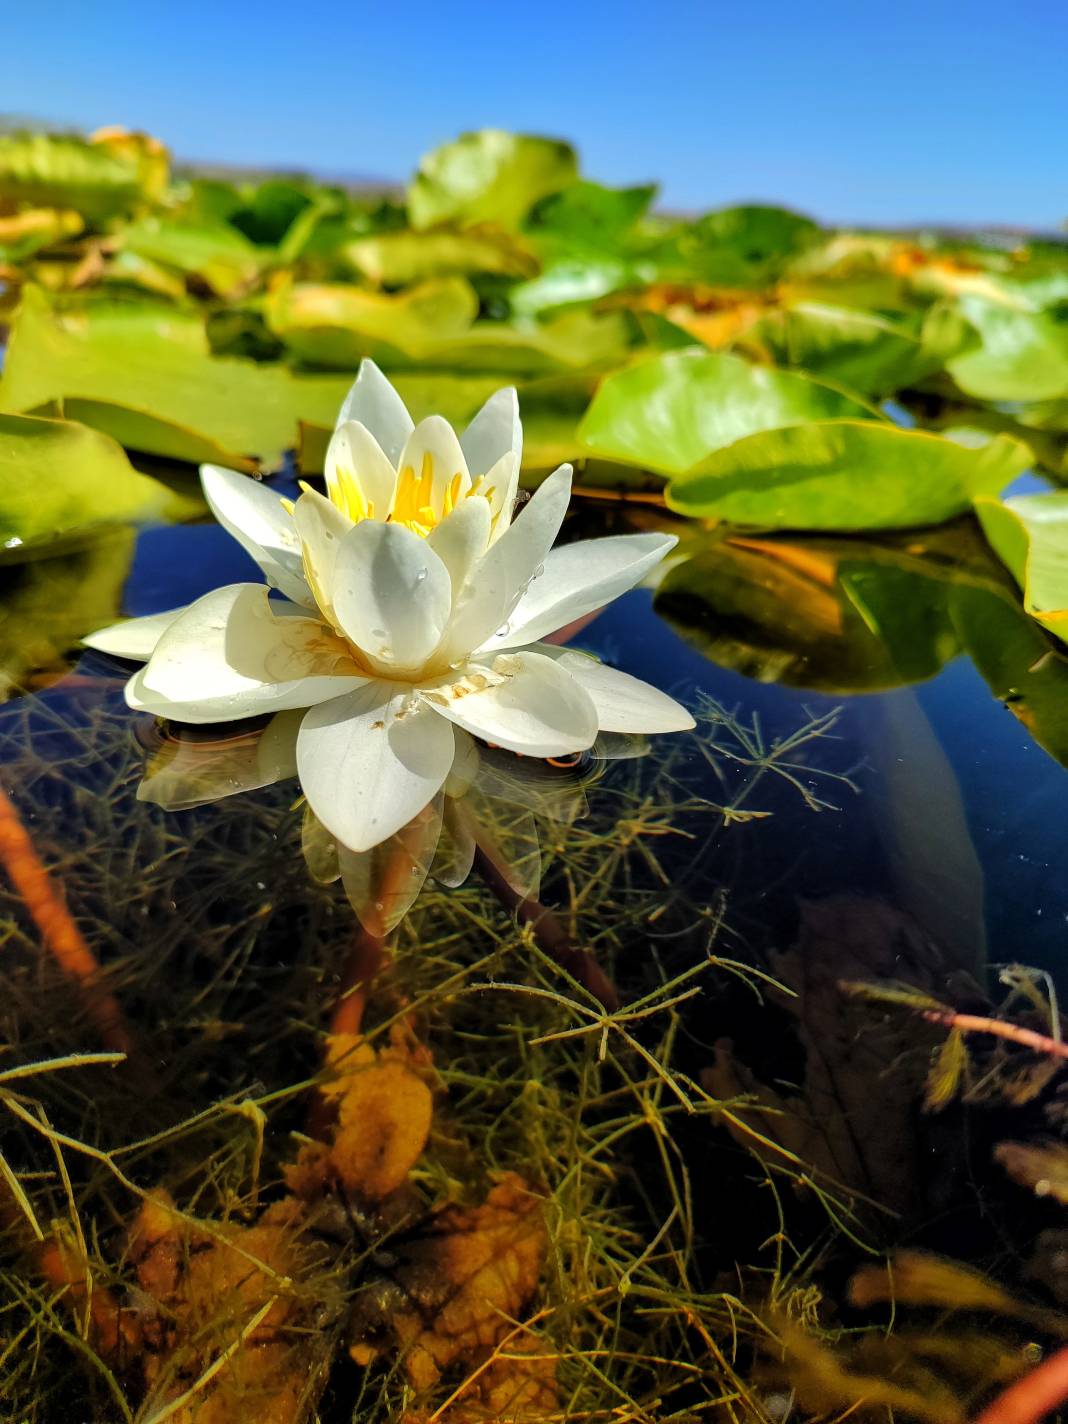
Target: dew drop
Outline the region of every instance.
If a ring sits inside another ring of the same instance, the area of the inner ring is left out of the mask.
[[[416,574],[415,581],[417,584],[425,581],[428,575],[428,570],[425,566]]]
[[[378,638],[386,638],[386,630],[383,628],[373,628],[371,631],[373,637]]]
[[[496,636],[501,637],[507,636],[510,633],[511,629],[510,623],[506,621],[503,625],[496,630]]]

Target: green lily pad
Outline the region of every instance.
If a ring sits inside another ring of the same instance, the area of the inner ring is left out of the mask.
[[[969,293],[959,299],[959,312],[979,334],[980,344],[951,361],[947,368],[961,390],[980,399],[1006,401],[1044,401],[1068,396],[1068,305],[1044,310],[1026,309],[1021,299],[998,301]]]
[[[0,409],[22,413],[62,401],[65,413],[112,433],[130,448],[175,459],[248,467],[248,456],[272,463],[295,444],[300,397],[286,369],[211,355],[201,319],[194,314],[150,303],[95,302],[71,311],[54,310],[42,292],[28,287],[13,321],[0,389]]]
[[[577,177],[577,159],[571,146],[557,140],[487,129],[465,134],[423,157],[407,198],[411,226],[420,230],[448,220],[465,225],[489,222],[514,230],[538,200],[571,185]]]
[[[976,513],[992,548],[1009,570],[1022,591],[1025,612],[1062,640],[1068,642],[1068,492],[1016,496],[1003,501],[979,497],[975,502]]]
[[[926,348],[918,336],[884,317],[855,309],[815,303],[800,303],[767,313],[744,331],[744,342],[780,364],[795,367],[866,396],[881,396],[937,370],[941,361]]]
[[[874,413],[852,398],[800,374],[756,366],[736,356],[693,349],[673,352],[639,362],[605,378],[579,428],[579,439],[588,451],[606,458],[624,461],[668,475],[678,475],[692,468],[714,451],[754,432],[817,419],[862,418]]]
[[[42,541],[82,531],[99,524],[191,516],[204,506],[192,489],[187,496],[177,494],[167,485],[134,469],[120,446],[104,434],[72,421],[0,414],[0,548],[14,553]]]
[[[974,496],[998,492],[1031,462],[1027,447],[1003,434],[974,447],[948,438],[869,421],[832,420],[757,433],[717,451],[688,474],[674,478],[667,491],[668,506],[680,512],[771,529],[869,530],[938,524],[967,510]]]
[[[131,225],[124,230],[123,239],[125,249],[142,258],[199,278],[217,295],[225,297],[235,294],[253,282],[259,273],[263,259],[261,252],[240,232],[225,223],[195,224],[151,218]]]
[[[963,585],[954,589],[950,604],[951,615],[962,646],[994,694],[1026,728],[1037,743],[1062,765],[1068,766],[1068,656],[1021,607],[1010,590]]]
[[[37,133],[0,134],[0,203],[74,209],[92,222],[100,222],[130,210],[158,189],[159,157],[149,157],[145,146],[135,142],[125,146],[89,142],[75,137]]]
[[[341,250],[354,269],[373,282],[390,287],[402,286],[441,276],[484,274],[518,278],[531,276],[539,266],[532,251],[515,235],[491,228],[459,231],[442,229],[420,232],[403,230],[364,237],[348,242]]]
[[[793,539],[709,539],[708,534],[685,534],[655,595],[655,610],[711,661],[756,679],[833,693],[880,691],[932,678],[960,649],[948,611],[955,562],[972,560],[976,540],[967,526],[950,526],[922,540],[876,542],[840,537]]]
[[[132,528],[119,526],[65,546],[62,556],[24,559],[19,564],[0,564],[0,700],[38,685],[40,679],[50,680],[64,670],[63,657],[76,651],[79,640],[93,630],[114,622],[120,614],[123,590],[132,559],[136,536]]]

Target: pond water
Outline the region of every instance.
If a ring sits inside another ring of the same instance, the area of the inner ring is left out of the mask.
[[[14,1370],[12,1392],[27,1417],[155,1418],[195,1384],[218,1418],[296,1419],[313,1398],[324,1419],[377,1418],[406,1394],[460,1378],[471,1349],[440,1350],[433,1368],[383,1371],[383,1360],[420,1358],[386,1297],[368,1304],[370,1287],[399,1289],[414,1207],[369,1189],[317,1210],[313,1235],[334,1253],[307,1270],[283,1361],[279,1331],[255,1336],[274,1412],[196,1384],[264,1295],[245,1292],[245,1316],[211,1336],[201,1298],[197,1346],[181,1345],[191,1297],[172,1282],[162,1318],[144,1303],[158,1288],[146,1250],[145,1195],[162,1189],[198,1220],[254,1232],[263,1201],[279,1204],[287,1155],[321,1135],[307,1106],[328,1032],[369,1031],[376,1052],[422,1056],[447,1122],[408,1186],[424,1212],[522,1165],[556,1211],[542,1283],[498,1303],[510,1318],[533,1297],[575,1317],[576,1345],[562,1355],[549,1400],[629,1399],[627,1418],[687,1418],[745,1377],[734,1417],[781,1418],[805,1369],[781,1363],[796,1290],[842,1294],[848,1274],[879,1250],[917,1244],[999,1272],[1013,1289],[1059,1291],[1046,1232],[1060,1229],[1057,1206],[1032,1202],[990,1158],[1003,1137],[1042,1129],[1048,1080],[924,1115],[923,1082],[945,1036],[903,1012],[847,998],[839,981],[908,985],[940,1002],[983,1013],[1000,997],[997,966],[1027,964],[1061,986],[1068,931],[1068,774],[1055,758],[1058,728],[1041,696],[1045,653],[995,669],[982,631],[1007,603],[1009,584],[978,559],[975,533],[967,526],[867,545],[842,539],[721,542],[690,533],[658,588],[628,593],[576,634],[576,644],[678,696],[698,712],[697,732],[663,740],[648,757],[553,771],[550,798],[580,787],[589,816],[552,812],[538,827],[545,872],[531,892],[610,979],[624,1018],[597,1041],[595,985],[575,958],[555,963],[552,935],[523,936],[523,895],[429,888],[381,959],[336,886],[312,884],[300,855],[295,782],[172,813],[136,797],[159,736],[122,704],[123,663],[77,649],[40,615],[52,598],[92,600],[102,574],[83,553],[9,577],[6,652],[27,690],[0,709],[1,785],[108,979],[106,996],[41,952],[31,900],[5,886],[4,1031],[22,1063],[119,1045],[134,1064],[40,1075],[2,1149],[26,1187],[26,1213],[62,1217],[114,1309],[136,1275],[129,1353],[105,1341],[74,1267],[51,1272],[51,1296],[22,1265],[24,1317],[10,1335],[54,1356],[58,1297],[73,1292],[93,1367],[65,1360],[49,1383]],[[257,572],[224,530],[208,524],[148,529],[100,557],[114,562],[125,614],[159,612]],[[648,527],[662,515],[598,504],[575,513],[570,529]],[[168,1227],[172,1268],[218,1246]],[[723,1341],[735,1309],[747,1318],[742,1337],[711,1356],[686,1322]],[[1012,1359],[1025,1344],[1015,1327],[989,1337]],[[289,1279],[304,1268],[249,1239]],[[498,834],[512,848],[531,833],[529,816]],[[968,1084],[1009,1070],[977,1056]],[[212,1299],[233,1287],[225,1272],[198,1287]],[[1053,990],[1040,974],[1029,980],[1032,1009]],[[778,1364],[764,1360],[758,1338],[777,1332]],[[606,1386],[597,1351],[620,1356]],[[364,1003],[364,985],[382,973],[388,987]],[[24,1118],[68,1134],[58,1146]],[[623,1305],[637,1282],[638,1326]]]

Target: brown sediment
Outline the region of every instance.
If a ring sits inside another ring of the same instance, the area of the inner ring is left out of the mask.
[[[106,1047],[127,1054],[134,1050],[134,1042],[117,999],[102,983],[102,970],[84,937],[73,919],[9,797],[0,788],[0,861],[41,934],[42,941],[66,975],[78,983],[88,1013]]]

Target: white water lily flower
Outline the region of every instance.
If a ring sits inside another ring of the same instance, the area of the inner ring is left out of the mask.
[[[479,841],[492,849],[498,871],[518,897],[535,899],[541,886],[542,850],[539,822],[554,822],[553,840],[588,809],[583,788],[595,780],[604,761],[642,756],[649,748],[644,738],[622,734],[603,734],[581,766],[563,768],[478,746],[468,734],[457,728],[454,758],[442,790],[405,826],[370,850],[355,852],[338,842],[308,805],[303,812],[302,849],[312,878],[323,885],[339,880],[360,920],[370,933],[383,937],[399,923],[417,899],[428,876],[448,887],[460,886],[470,873]],[[137,797],[172,811],[205,805],[297,777],[296,747],[302,713],[287,710],[256,726],[189,727],[165,730],[151,751]]]
[[[571,468],[564,465],[546,479],[513,521],[522,442],[516,394],[510,389],[493,395],[459,439],[439,416],[414,425],[398,394],[372,363],[365,361],[343,408],[327,459],[328,498],[307,489],[293,505],[244,475],[210,466],[202,468],[203,491],[217,518],[255,559],[281,600],[260,585],[238,584],[216,589],[185,609],[108,628],[84,641],[102,651],[149,659],[126,687],[129,706],[189,724],[216,722],[305,708],[297,738],[297,769],[308,804],[333,837],[353,851],[368,850],[397,832],[431,802],[449,774],[455,754],[454,727],[511,751],[535,757],[558,757],[590,748],[600,731],[669,732],[694,726],[690,713],[660,691],[583,655],[539,642],[637,584],[677,541],[660,533],[608,537],[552,548],[570,500]]]

